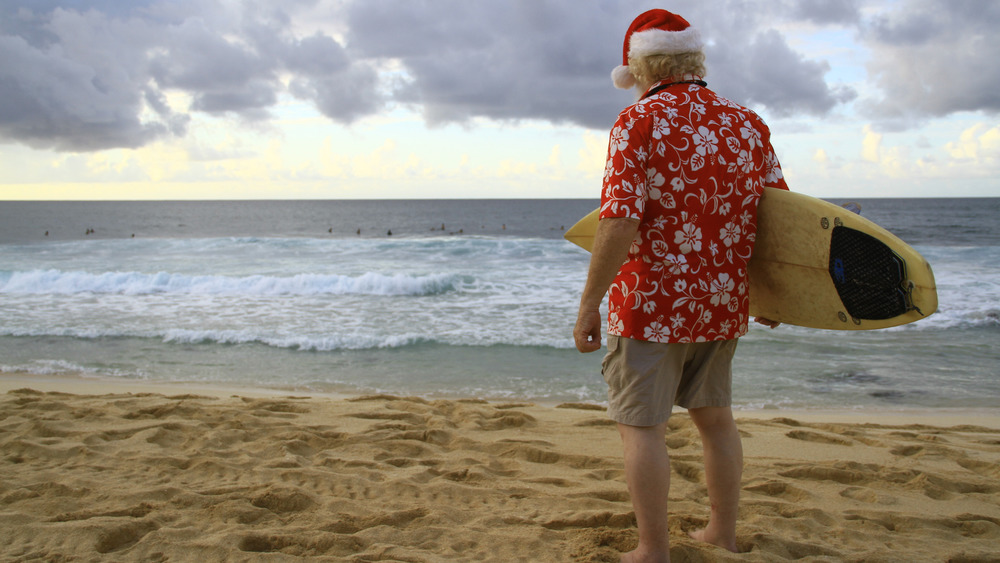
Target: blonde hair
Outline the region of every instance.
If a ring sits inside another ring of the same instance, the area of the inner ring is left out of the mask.
[[[639,86],[648,86],[662,79],[686,75],[695,75],[704,78],[706,74],[705,57],[703,50],[670,55],[651,55],[629,59],[628,67]]]

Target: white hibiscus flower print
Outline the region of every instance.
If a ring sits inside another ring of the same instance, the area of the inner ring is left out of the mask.
[[[719,140],[714,130],[712,130],[704,126],[700,126],[697,133],[694,135],[693,139],[696,146],[696,152],[701,155],[713,154],[717,154],[718,150]]]
[[[675,231],[675,236],[674,243],[679,245],[681,253],[687,254],[693,251],[700,251],[702,247],[702,230],[692,223],[686,223],[681,230]]]
[[[661,199],[662,193],[660,188],[666,184],[666,178],[654,168],[647,169],[647,185],[650,187],[648,192],[650,199],[655,200]]]
[[[761,133],[748,121],[740,128],[741,137],[747,141],[751,150],[758,146],[761,146]]]
[[[670,328],[658,322],[654,321],[644,329],[644,339],[648,341],[657,342],[667,342],[670,336]]]
[[[669,135],[670,131],[670,127],[669,122],[665,119],[656,119],[653,126],[652,135],[654,139],[660,139],[665,137]]]
[[[611,155],[615,154],[619,151],[627,148],[630,135],[628,130],[621,127],[615,127],[611,133],[610,150]]]
[[[753,172],[755,166],[752,155],[747,151],[741,151],[737,159],[737,164],[744,174],[749,174]]]
[[[689,270],[689,265],[685,256],[672,254],[667,254],[664,259],[663,262],[666,267],[666,269],[670,274],[675,276],[680,274],[685,273]]]
[[[765,165],[765,184],[772,185],[779,179],[783,179],[783,173],[778,162],[777,157],[773,152],[772,154],[767,155]]]
[[[712,281],[710,289],[712,296],[710,301],[713,305],[717,306],[721,304],[728,304],[731,298],[731,293],[735,288],[735,282],[728,273],[720,273],[718,277]]]
[[[735,243],[740,241],[742,230],[740,226],[735,224],[736,223],[729,222],[720,231],[720,238],[725,245],[725,246],[730,247]]]

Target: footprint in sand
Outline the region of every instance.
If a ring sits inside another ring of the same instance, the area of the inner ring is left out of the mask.
[[[840,492],[842,497],[869,504],[890,505],[896,504],[900,501],[897,497],[879,492],[877,490],[865,487],[850,487]]]
[[[846,446],[851,446],[854,444],[850,440],[827,434],[804,430],[794,430],[786,433],[786,436],[793,439],[823,444]]]
[[[265,508],[277,514],[281,514],[306,511],[317,505],[317,501],[309,495],[295,488],[283,488],[273,487],[256,496],[251,499],[251,504],[259,508]]]
[[[812,496],[809,492],[784,481],[770,481],[760,484],[743,487],[743,490],[775,498],[796,502],[806,500]]]
[[[138,520],[115,526],[102,530],[98,534],[95,550],[99,553],[104,554],[119,550],[136,543],[146,535],[151,532],[159,528],[158,524],[150,520]]]

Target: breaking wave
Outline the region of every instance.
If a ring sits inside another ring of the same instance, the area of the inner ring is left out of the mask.
[[[409,296],[439,295],[457,290],[464,283],[462,277],[454,274],[430,274],[424,275],[367,273],[356,276],[328,274],[300,274],[288,277],[257,275],[240,277],[209,275],[187,275],[163,272],[152,274],[133,272],[112,272],[96,273],[50,270],[0,272],[0,293],[13,294],[56,294],[61,295],[84,294],[110,294],[133,295],[156,294],[249,295],[265,296],[280,295],[354,295]]]

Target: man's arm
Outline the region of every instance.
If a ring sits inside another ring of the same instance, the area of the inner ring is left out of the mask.
[[[585,353],[601,349],[601,330],[602,322],[599,310],[601,302],[628,256],[628,251],[638,231],[639,221],[634,219],[620,218],[607,218],[599,221],[594,243],[587,281],[584,288],[577,321],[574,330],[574,340],[579,351]]]

